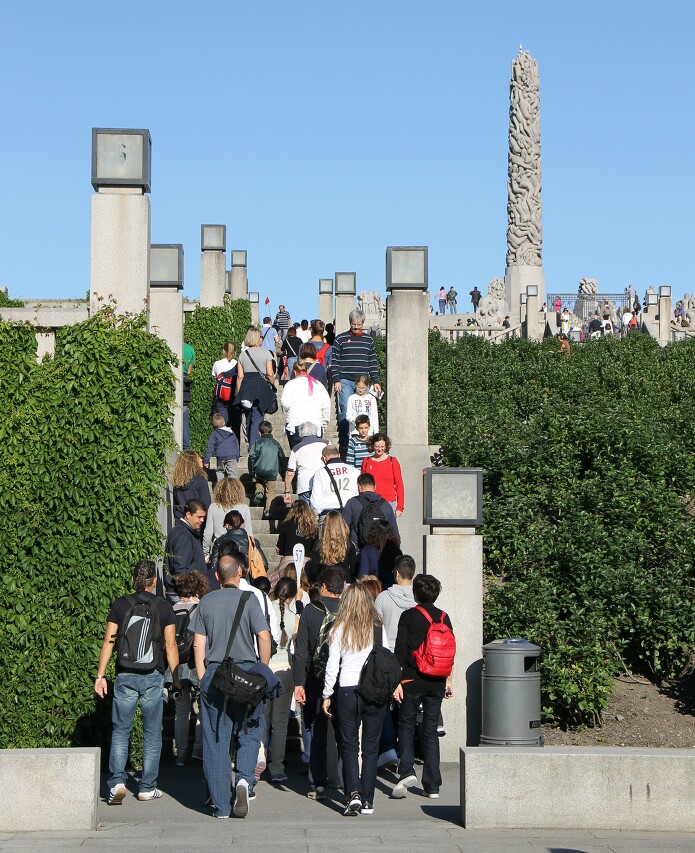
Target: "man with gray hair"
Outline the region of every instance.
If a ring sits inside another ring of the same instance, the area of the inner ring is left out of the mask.
[[[355,391],[355,382],[360,375],[368,374],[372,381],[372,391],[379,395],[381,390],[376,352],[372,336],[363,330],[365,316],[363,312],[356,309],[349,314],[350,329],[337,335],[333,344],[332,367],[332,377],[335,391],[338,396],[338,405],[339,409],[338,420],[339,438],[341,454],[344,458],[349,438],[349,423],[346,418],[347,400]]]
[[[299,434],[300,440],[291,451],[286,470],[285,479],[284,501],[289,506],[292,501],[292,482],[296,474],[297,479],[296,486],[297,497],[308,503],[311,495],[311,481],[316,471],[323,467],[322,450],[328,443],[317,435],[318,428],[313,422],[305,422],[299,426]]]

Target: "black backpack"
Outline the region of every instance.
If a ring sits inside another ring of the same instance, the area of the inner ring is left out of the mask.
[[[163,641],[163,631],[159,614],[152,598],[144,598],[139,594],[125,596],[129,607],[122,625],[122,629],[116,636],[117,666],[133,671],[150,673],[155,670]]]
[[[313,675],[320,681],[324,681],[329,652],[328,634],[335,618],[335,614],[330,613],[323,602],[311,602],[311,605],[324,612],[324,616],[319,631],[317,642],[311,657],[310,665],[310,669]]]
[[[356,529],[358,544],[360,548],[364,547],[373,524],[382,521],[386,521],[386,517],[382,508],[385,499],[380,497],[378,501],[372,501],[360,494],[357,499],[362,506],[361,512],[357,522]]]
[[[192,615],[198,605],[194,605],[191,609],[183,608],[175,610],[175,615],[176,641],[179,654],[179,663],[193,665],[193,648],[194,634],[189,627]]]
[[[387,702],[400,682],[402,673],[401,667],[392,651],[382,646],[382,626],[374,626],[374,644],[362,668],[357,688],[358,695],[365,701],[372,704],[380,705]]]

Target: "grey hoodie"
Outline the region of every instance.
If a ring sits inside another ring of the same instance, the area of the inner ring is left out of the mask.
[[[403,612],[416,606],[413,594],[412,585],[394,585],[378,595],[375,602],[376,609],[383,618],[390,650],[394,650],[399,621]]]

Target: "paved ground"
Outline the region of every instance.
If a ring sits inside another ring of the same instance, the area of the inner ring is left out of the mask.
[[[572,830],[538,830],[494,831],[466,830],[459,825],[458,766],[453,764],[443,767],[444,783],[439,801],[424,799],[414,788],[405,800],[392,801],[387,798],[395,778],[387,773],[379,778],[374,816],[343,817],[339,793],[335,800],[320,804],[306,799],[306,777],[293,773],[285,790],[278,790],[263,780],[257,787],[257,798],[251,805],[247,819],[214,820],[203,802],[202,774],[199,766],[176,769],[171,760],[162,763],[159,785],[165,796],[159,801],[140,803],[135,799],[136,787],[130,784],[130,794],[121,806],[109,807],[102,801],[99,807],[100,831],[90,832],[39,833],[0,834],[0,851],[95,851],[99,853],[156,853],[212,850],[229,847],[239,853],[326,853],[348,851],[352,853],[442,851],[464,851],[468,853],[664,853],[668,851],[695,851],[695,835]]]

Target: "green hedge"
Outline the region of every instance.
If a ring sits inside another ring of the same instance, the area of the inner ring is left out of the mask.
[[[118,321],[107,310],[84,322],[58,331],[55,356],[36,365],[33,329],[0,322],[0,356],[3,381],[0,432],[4,460],[0,470],[0,564],[6,608],[0,624],[0,747],[54,747],[102,743],[108,736],[109,703],[94,700],[92,676],[97,663],[108,609],[112,600],[130,590],[133,565],[139,559],[159,556],[162,550],[157,514],[166,456],[174,444],[169,408],[175,396],[169,362],[174,358],[165,343],[144,331],[144,317]]]
[[[482,530],[488,585],[485,606],[485,639],[518,635],[541,645],[545,717],[576,725],[600,719],[614,674],[625,664],[657,680],[675,674],[685,662],[695,633],[695,520],[684,511],[684,496],[695,493],[695,340],[660,347],[648,336],[634,335],[623,341],[608,339],[573,347],[571,358],[559,354],[555,340],[540,344],[516,339],[498,347],[469,336],[452,345],[430,336],[430,442],[444,445],[442,465],[483,466],[485,523]]]
[[[210,308],[198,308],[193,312],[186,314],[184,333],[184,340],[194,348],[196,355],[196,363],[192,376],[190,415],[191,447],[203,455],[211,431],[210,418],[214,384],[211,373],[213,363],[222,357],[222,348],[225,342],[231,340],[236,344],[238,354],[242,342],[251,323],[250,303],[246,300],[235,300],[222,307]]]

